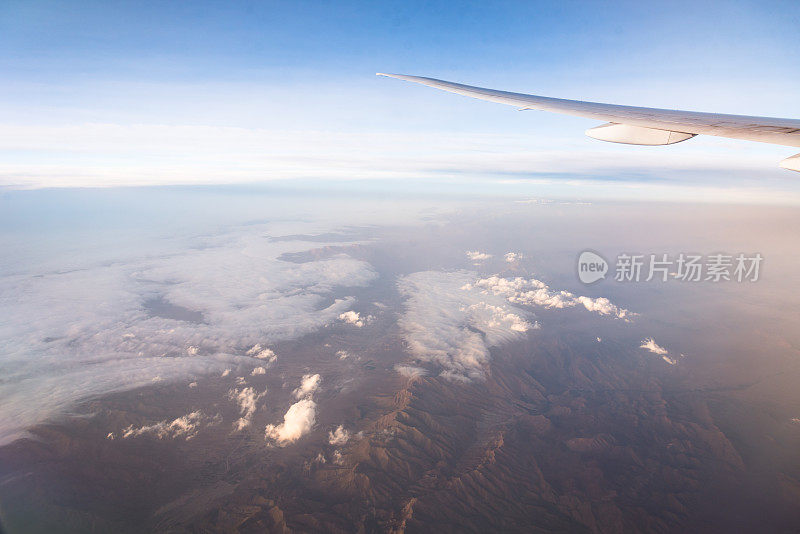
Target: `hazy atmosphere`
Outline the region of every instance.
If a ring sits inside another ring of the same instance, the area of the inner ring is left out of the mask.
[[[0,4],[0,281],[0,532],[794,532],[800,525],[800,278],[797,264],[800,176],[776,165],[800,149],[703,135],[669,147],[602,143],[583,134],[598,121],[497,105],[376,76],[375,72],[399,72],[540,95],[643,106],[800,118],[797,27],[800,10],[793,2],[719,2],[654,6],[631,2],[368,3],[262,2],[8,2]]]

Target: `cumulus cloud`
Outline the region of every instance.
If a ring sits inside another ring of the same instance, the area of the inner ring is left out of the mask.
[[[654,340],[654,338],[650,337],[652,338],[647,338],[642,341],[642,345],[639,346],[651,352],[658,355],[665,355],[669,352],[664,348],[658,345]]]
[[[231,389],[228,393],[228,398],[236,402],[239,408],[241,417],[234,423],[235,429],[241,430],[249,426],[257,409],[257,402],[266,395],[267,390],[257,394],[253,387],[246,387],[242,389]]]
[[[347,351],[343,350],[340,350],[336,352],[336,354],[340,360],[344,360],[350,357],[350,355]]]
[[[251,373],[251,376],[263,375],[266,374],[266,369],[263,367],[259,366],[259,367],[254,368]]]
[[[372,320],[372,316],[362,316],[357,312],[350,310],[339,315],[338,319],[346,323],[351,324],[357,327],[362,327],[366,324]]]
[[[464,254],[471,260],[476,261],[481,261],[489,259],[493,256],[490,254],[478,251],[468,251]]]
[[[435,362],[441,369],[439,375],[449,380],[465,382],[484,379],[490,357],[489,348],[511,342],[540,327],[539,323],[531,319],[531,314],[526,307],[566,308],[580,305],[593,312],[625,319],[631,314],[627,310],[617,307],[604,297],[594,299],[552,289],[541,280],[520,278],[505,278],[498,275],[480,279],[474,272],[460,271],[426,271],[411,274],[398,280],[398,289],[405,298],[405,310],[399,321],[409,352],[422,362]]]
[[[247,355],[259,359],[265,360],[269,364],[273,363],[277,360],[277,356],[275,352],[269,348],[265,347],[262,348],[261,344],[256,344],[246,352]]]
[[[678,358],[670,354],[669,351],[655,342],[654,338],[650,337],[643,340],[640,347],[662,357],[664,361],[671,365],[678,365]],[[682,359],[683,354],[679,355]]]
[[[220,376],[222,377],[226,377],[231,374],[231,370],[230,368],[226,368],[221,374]]]
[[[318,389],[321,382],[321,376],[318,374],[307,374],[302,377],[300,386],[293,391],[293,394],[296,399],[306,398],[312,396]]]
[[[325,326],[352,307],[353,298],[332,299],[334,288],[366,286],[378,276],[369,264],[343,255],[297,264],[278,259],[285,253],[304,251],[319,244],[301,240],[271,240],[262,226],[252,225],[194,238],[177,238],[165,244],[163,252],[130,254],[130,246],[109,252],[101,259],[86,254],[16,265],[15,270],[0,276],[0,307],[6,312],[0,324],[0,339],[4,339],[2,366],[5,382],[0,392],[0,445],[22,436],[26,428],[70,410],[80,399],[147,386],[156,375],[161,383],[171,383],[252,364],[254,356],[268,364],[273,356],[265,346],[247,356],[240,348],[300,337]],[[303,226],[288,227],[293,234]]]
[[[160,439],[166,439],[183,438],[187,440],[191,439],[196,436],[202,426],[212,426],[221,423],[221,417],[217,415],[210,417],[199,410],[177,418],[170,422],[165,420],[151,425],[147,425],[140,427],[129,426],[122,431],[122,438],[124,439],[146,435],[152,435]],[[114,439],[114,434],[109,434],[109,438]]]
[[[504,255],[505,262],[512,263],[522,259],[523,255],[521,253],[509,252]]]
[[[649,337],[642,340],[642,344],[638,348],[647,350],[662,357],[660,358],[671,365],[678,365],[678,360],[684,357],[683,354],[676,356],[670,353],[668,350],[656,343],[655,339]]]
[[[339,425],[336,429],[328,432],[328,438],[329,444],[337,446],[346,444],[350,438],[350,433],[342,426],[344,425]]]
[[[278,425],[267,425],[265,429],[265,438],[274,442],[279,446],[285,446],[296,441],[309,432],[315,423],[316,411],[316,403],[308,397],[297,402],[290,407],[284,416],[284,422]]]
[[[467,290],[477,288],[494,295],[502,295],[510,302],[523,305],[550,308],[564,308],[582,305],[588,310],[603,315],[612,315],[621,319],[625,319],[633,314],[626,309],[618,307],[604,297],[594,298],[583,296],[578,296],[566,291],[553,290],[545,283],[534,278],[528,279],[518,277],[511,279],[494,275],[489,277],[480,279],[463,287]]]

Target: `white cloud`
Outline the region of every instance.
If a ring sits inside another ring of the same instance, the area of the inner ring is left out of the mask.
[[[625,318],[631,314],[627,310],[619,308],[604,298],[577,297],[568,292],[552,290],[545,283],[535,279],[514,278],[508,279],[496,275],[479,279],[475,273],[464,271],[447,272],[441,271],[425,271],[411,274],[398,280],[398,289],[405,298],[405,311],[399,321],[409,352],[421,362],[434,362],[441,367],[440,376],[457,382],[484,379],[490,358],[489,347],[501,345],[519,339],[528,332],[540,328],[539,322],[529,320],[530,313],[522,307],[537,306],[551,308],[564,308],[579,305],[599,314]]]
[[[679,358],[671,355],[668,350],[663,347],[658,345],[654,340],[655,339],[651,337],[643,340],[640,347],[649,351],[657,355],[660,355],[664,361],[671,365],[678,365]],[[680,358],[685,356],[681,353]]]
[[[403,376],[412,379],[428,375],[430,373],[425,369],[420,367],[408,365],[395,365],[394,370]]]
[[[366,324],[372,320],[372,316],[362,316],[357,312],[350,310],[339,315],[338,319],[346,323],[351,324],[357,327],[362,327]]]
[[[312,396],[318,389],[321,382],[321,376],[318,374],[307,374],[302,377],[300,386],[293,391],[293,394],[296,399],[306,398]]]
[[[138,428],[131,425],[122,431],[122,438],[131,438],[150,434],[160,439],[164,439],[168,438],[172,439],[180,437],[188,440],[196,436],[202,425],[211,426],[221,423],[221,418],[218,414],[213,417],[206,416],[202,411],[196,411],[177,418],[171,422],[163,421],[150,425],[146,425]]]
[[[340,360],[344,360],[350,357],[350,355],[347,351],[343,350],[340,350],[336,352],[336,354]]]
[[[222,377],[226,377],[231,374],[231,370],[230,368],[226,368],[221,374],[220,376]]]
[[[505,338],[505,331],[524,333],[530,330],[539,328],[539,324],[535,322],[533,324],[524,319],[519,315],[510,312],[506,307],[493,305],[485,302],[481,302],[464,307],[462,310],[467,313],[470,324],[484,332],[487,336],[490,345],[500,344]]]
[[[256,344],[250,349],[245,353],[249,356],[259,359],[266,360],[268,364],[274,363],[277,359],[277,356],[275,352],[269,348],[266,347],[262,348],[261,344]]]
[[[665,355],[669,352],[664,348],[658,345],[654,340],[654,338],[650,337],[652,338],[647,338],[642,341],[642,345],[639,346],[651,352],[658,355]]]
[[[164,109],[159,114],[129,123],[83,123],[81,117],[72,117],[71,124],[58,124],[46,119],[35,121],[10,121],[0,124],[0,149],[7,155],[0,164],[0,184],[21,187],[99,186],[192,183],[238,183],[313,176],[321,179],[388,178],[398,179],[453,178],[474,174],[495,179],[492,185],[521,182],[517,179],[495,180],[502,176],[529,175],[532,168],[541,173],[574,174],[575,179],[534,178],[538,191],[553,183],[552,190],[590,196],[597,190],[609,190],[608,181],[596,178],[645,169],[662,178],[666,172],[675,185],[632,182],[615,185],[615,195],[695,199],[700,197],[747,200],[748,192],[776,202],[783,191],[736,187],[707,187],[686,184],[687,170],[718,175],[765,173],[777,176],[770,147],[750,147],[745,151],[732,151],[714,139],[675,149],[683,152],[678,159],[672,153],[625,150],[622,159],[616,147],[582,147],[580,136],[556,139],[541,132],[505,134],[454,132],[444,137],[434,132],[342,132],[337,123],[324,130],[319,128],[319,111],[306,128],[297,128],[296,109],[282,128],[274,119],[285,111],[276,109],[270,114],[272,129],[187,123],[183,116],[175,116],[164,125]],[[263,89],[259,93],[240,100],[249,102],[262,97]],[[193,89],[181,86],[182,94]],[[788,193],[797,201],[796,190]]]
[[[210,374],[221,375],[227,370],[251,364],[254,356],[268,363],[273,356],[263,348],[250,356],[240,353],[242,347],[296,338],[321,328],[352,307],[353,298],[331,300],[334,288],[365,286],[378,276],[369,264],[343,255],[297,264],[278,259],[283,253],[304,251],[319,245],[304,240],[271,241],[263,226],[250,225],[219,233],[170,241],[162,253],[129,254],[129,247],[95,260],[93,256],[64,255],[64,259],[22,264],[0,278],[0,308],[7,312],[0,324],[0,339],[4,340],[2,363],[5,382],[0,390],[0,445],[24,435],[25,429],[69,410],[77,402],[88,397],[145,386],[154,382],[169,383]],[[155,298],[200,320],[186,320],[160,315],[146,304]],[[295,233],[304,226],[286,226],[287,233]],[[326,229],[326,225],[318,224],[313,228]],[[269,231],[281,230],[273,224]]]
[[[628,310],[619,308],[612,303],[606,297],[592,298],[583,296],[579,296],[575,300],[584,306],[587,310],[596,312],[602,315],[613,315],[619,318],[623,319],[629,315]]]
[[[262,393],[256,393],[253,387],[246,387],[242,389],[231,389],[228,393],[228,398],[236,402],[239,408],[241,417],[234,424],[237,430],[241,430],[249,426],[257,409],[257,402],[267,394],[266,388]]]
[[[491,294],[505,296],[509,302],[529,306],[536,306],[548,308],[562,308],[571,307],[581,304],[588,310],[604,315],[612,315],[621,319],[626,319],[633,314],[627,310],[616,306],[605,297],[593,298],[582,296],[576,296],[569,292],[553,290],[545,283],[534,278],[528,279],[518,277],[510,279],[494,275],[474,282],[475,283],[465,285],[465,289],[479,288]]]
[[[308,397],[297,402],[290,407],[284,416],[284,422],[278,425],[267,425],[265,429],[265,438],[273,441],[280,446],[285,446],[296,441],[309,432],[315,423],[316,411],[316,403]]]
[[[521,253],[509,252],[504,255],[505,262],[512,263],[521,259],[522,259],[523,255]]]
[[[251,376],[264,375],[266,374],[266,369],[263,367],[259,366],[259,367],[254,368],[251,373]]]
[[[492,258],[492,254],[485,253],[478,251],[466,251],[466,255],[470,260],[477,261],[481,261]]]
[[[329,444],[338,446],[346,444],[350,438],[350,433],[342,426],[344,425],[340,425],[333,431],[329,431],[328,438]]]
[[[451,272],[425,271],[405,276],[398,281],[398,289],[405,298],[405,311],[398,322],[404,333],[409,352],[420,360],[434,362],[442,368],[440,376],[453,380],[480,380],[484,378],[486,367],[490,357],[488,347],[520,338],[528,330],[536,327],[514,311],[502,299],[488,295],[482,295],[480,291],[463,289],[474,277],[473,273],[462,271]]]

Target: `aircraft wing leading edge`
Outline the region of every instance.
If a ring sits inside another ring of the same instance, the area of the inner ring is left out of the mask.
[[[425,77],[378,73],[379,75],[422,84],[446,91],[470,97],[513,106],[523,110],[537,110],[554,112],[603,121],[607,123],[587,130],[587,135],[605,141],[643,145],[665,145],[683,141],[698,135],[708,135],[796,147],[800,147],[800,120],[697,112],[628,106],[562,99],[487,89]],[[780,165],[788,170],[800,171],[800,154],[782,160]]]

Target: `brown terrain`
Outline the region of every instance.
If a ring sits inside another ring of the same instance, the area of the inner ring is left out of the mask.
[[[64,424],[37,427],[35,440],[20,440],[0,450],[1,492],[9,532],[26,531],[301,532],[575,532],[796,531],[800,524],[800,427],[773,409],[737,400],[735,392],[686,388],[681,373],[610,343],[582,347],[579,339],[543,335],[496,350],[486,382],[458,384],[433,376],[406,378],[393,371],[394,363],[405,358],[397,337],[362,342],[357,358],[345,364],[330,356],[339,339],[335,333],[283,347],[282,354],[293,351],[292,372],[280,364],[265,376],[247,380],[271,391],[248,432],[232,433],[230,424],[238,416],[234,405],[224,397],[230,382],[210,377],[189,392],[176,386],[160,386],[91,401],[84,408],[92,417],[72,417]],[[302,364],[323,375],[316,425],[311,433],[283,449],[264,442],[263,425],[281,420]],[[209,414],[220,413],[223,423],[206,427],[191,440],[147,437],[108,440],[105,433],[186,413],[199,407]],[[353,436],[344,446],[329,445],[327,432],[342,422]]]

